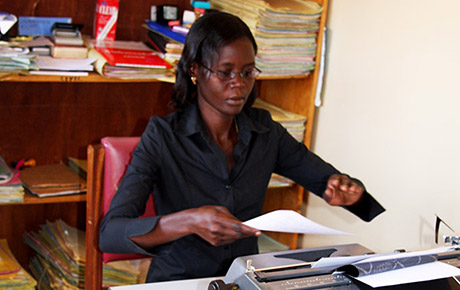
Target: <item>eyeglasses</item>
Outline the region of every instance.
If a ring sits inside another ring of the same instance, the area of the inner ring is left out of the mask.
[[[235,72],[231,70],[224,70],[226,71],[220,70],[214,71],[206,66],[202,64],[198,64],[201,66],[217,76],[221,81],[227,81],[231,80],[235,78],[237,74],[243,79],[252,80],[256,78],[261,72],[262,71],[255,67],[244,69],[240,72]]]

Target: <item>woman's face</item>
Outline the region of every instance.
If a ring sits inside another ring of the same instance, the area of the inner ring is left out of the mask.
[[[192,70],[197,79],[198,95],[198,102],[202,113],[206,113],[207,110],[211,110],[212,112],[226,116],[234,116],[241,112],[255,83],[255,78],[241,76],[255,68],[255,53],[252,43],[246,38],[241,38],[221,48],[219,52],[219,56],[217,60],[213,62],[213,66],[208,68],[204,67],[203,64],[195,64]],[[234,79],[222,80],[223,75],[231,75],[236,72]]]

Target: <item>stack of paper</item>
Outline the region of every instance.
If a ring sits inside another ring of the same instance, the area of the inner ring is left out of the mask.
[[[287,111],[280,108],[262,100],[258,98],[254,103],[252,107],[264,109],[269,111],[274,121],[279,122],[298,142],[303,142],[304,138],[305,128],[307,117]],[[294,182],[291,180],[277,174],[273,174],[270,180],[269,187],[283,187],[292,185]]]
[[[29,290],[34,290],[37,284],[33,277],[22,268],[13,255],[9,247],[6,239],[0,239],[0,289],[6,289]]]
[[[57,164],[39,165],[39,166],[27,168],[21,171],[21,179],[26,189],[32,193],[40,197],[45,197],[81,193],[86,192],[86,181],[64,164],[62,162]]]
[[[74,76],[88,76],[90,72],[94,70],[93,63],[97,60],[94,58],[57,58],[49,56],[37,56],[36,63],[39,70],[31,70],[28,74],[41,75],[51,75]]]
[[[315,64],[316,44],[317,33],[319,29],[319,19],[321,14],[322,8],[318,3],[312,1],[294,0],[254,0],[250,1],[242,0],[211,0],[211,8],[227,12],[238,16],[249,26],[259,46],[259,50],[256,59],[256,66],[263,71],[261,75],[270,76],[279,76],[286,75],[307,74],[314,69]]]
[[[7,73],[27,73],[30,69],[34,69],[36,68],[34,60],[37,56],[28,54],[29,53],[29,49],[20,45],[21,44],[0,41],[0,72]]]
[[[84,289],[85,255],[85,233],[75,228],[68,225],[60,219],[53,223],[49,222],[41,226],[41,230],[37,232],[30,232],[25,234],[25,243],[31,247],[36,253],[29,266],[33,275],[39,280],[39,289]],[[138,266],[142,264],[141,260],[134,261],[120,261],[104,264],[103,269],[103,286],[106,287],[142,283],[142,278],[141,271]]]
[[[18,172],[10,168],[3,158],[0,155],[0,203],[18,202],[22,202],[24,197],[24,189],[20,180]]]

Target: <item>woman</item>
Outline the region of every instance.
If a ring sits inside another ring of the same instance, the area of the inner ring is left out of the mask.
[[[267,111],[251,108],[255,98],[254,83],[260,71],[255,67],[256,43],[248,27],[237,17],[221,12],[209,12],[196,21],[188,34],[182,57],[178,65],[176,82],[172,98],[178,111],[165,117],[152,117],[133,156],[131,163],[107,214],[102,223],[100,233],[100,248],[106,252],[144,253],[153,256],[146,282],[161,281],[224,275],[235,257],[257,253],[257,237],[261,234],[259,230],[246,226],[241,222],[260,215],[268,183],[272,172],[286,176],[323,198],[330,204],[344,206],[365,220],[369,221],[384,210],[364,189],[361,183],[344,175],[312,153],[303,145],[290,136],[282,126],[272,120]],[[158,216],[149,218],[137,219],[144,212],[146,201],[152,192]]]

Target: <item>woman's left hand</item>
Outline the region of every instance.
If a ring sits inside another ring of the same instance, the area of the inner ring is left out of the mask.
[[[328,180],[327,187],[323,195],[324,200],[329,204],[335,206],[349,206],[354,204],[359,201],[363,194],[364,190],[359,184],[355,182],[345,175],[334,174],[330,176]]]

